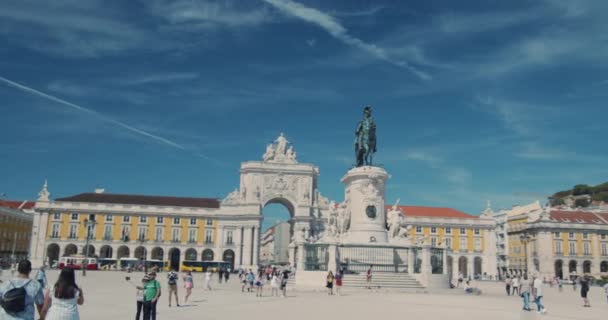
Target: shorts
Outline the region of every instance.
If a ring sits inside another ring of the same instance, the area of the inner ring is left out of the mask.
[[[186,289],[192,289],[193,287],[193,283],[189,282],[186,282],[184,286]]]
[[[172,291],[177,291],[177,284],[169,284],[169,289],[170,293]]]

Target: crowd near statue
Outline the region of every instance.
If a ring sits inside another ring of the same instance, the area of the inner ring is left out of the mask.
[[[355,143],[356,165],[357,167],[366,166],[372,166],[373,154],[377,151],[376,146],[376,126],[371,114],[372,110],[371,106],[365,106],[363,110],[363,119],[358,123],[355,134],[356,136]]]

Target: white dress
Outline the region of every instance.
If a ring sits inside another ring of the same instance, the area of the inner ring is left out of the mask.
[[[77,289],[75,295],[72,299],[60,299],[55,297],[53,291],[50,292],[52,299],[51,305],[47,314],[45,318],[47,320],[80,320],[77,305],[77,301],[79,297],[79,292]]]

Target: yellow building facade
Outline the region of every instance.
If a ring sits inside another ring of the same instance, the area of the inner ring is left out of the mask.
[[[460,276],[464,278],[484,278],[488,279],[497,277],[496,254],[496,237],[494,232],[495,222],[491,216],[483,214],[479,216],[472,215],[450,208],[446,208],[411,206],[399,206],[404,215],[404,225],[409,228],[408,237],[415,243],[426,243],[435,246],[447,248],[447,259],[446,263],[448,272],[454,280]]]
[[[4,266],[6,267],[9,263],[18,261],[27,258],[30,242],[33,217],[32,210],[34,203],[25,201],[10,201],[0,200],[0,267]]]
[[[513,274],[532,273],[537,273],[546,278],[558,277],[562,279],[571,278],[585,274],[598,277],[608,275],[608,208],[582,209],[574,209],[566,207],[539,207],[523,212],[516,212],[508,217],[509,272]]]
[[[36,207],[36,217],[34,221],[34,239],[31,246],[32,255],[38,263],[54,265],[63,256],[85,255],[96,257],[102,263],[119,265],[120,260],[149,260],[167,262],[171,266],[176,268],[184,261],[216,261],[229,262],[233,269],[237,258],[243,253],[237,241],[242,239],[246,228],[251,229],[250,225],[240,224],[238,216],[227,216],[219,213],[219,203],[218,199],[173,197],[94,193],[86,193],[49,201],[38,201]]]

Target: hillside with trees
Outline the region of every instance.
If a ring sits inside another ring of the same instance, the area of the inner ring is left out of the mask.
[[[575,186],[571,189],[557,192],[549,198],[553,206],[562,205],[566,204],[575,207],[587,207],[594,201],[602,201],[608,203],[608,182],[606,182],[595,186],[591,186],[586,184],[580,184]]]

